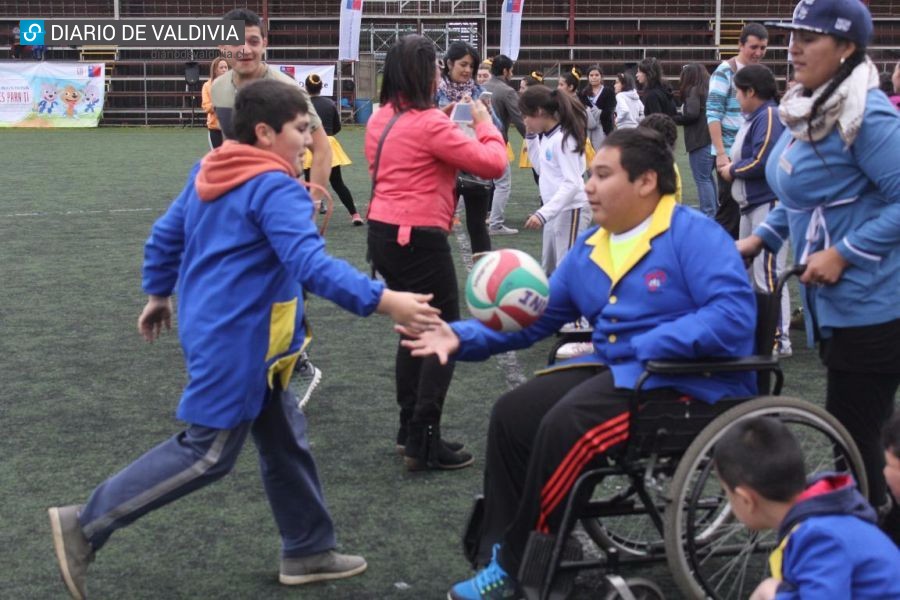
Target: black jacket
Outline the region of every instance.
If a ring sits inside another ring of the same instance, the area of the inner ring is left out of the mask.
[[[645,90],[641,95],[641,99],[644,105],[644,112],[645,116],[656,113],[663,113],[673,117],[676,113],[676,106],[670,90],[659,86]]]
[[[676,123],[684,126],[684,143],[686,151],[689,152],[712,145],[706,118],[706,98],[701,95],[699,89],[695,85],[688,93],[683,106],[683,114],[673,116]]]
[[[322,122],[326,135],[331,136],[336,135],[341,129],[340,114],[335,103],[330,97],[320,96],[312,96],[311,99],[314,107]]]
[[[594,104],[597,108],[601,110],[600,121],[604,134],[609,135],[612,131],[614,127],[614,119],[616,107],[616,94],[612,85],[604,84],[599,96]],[[590,103],[590,97],[586,100]]]

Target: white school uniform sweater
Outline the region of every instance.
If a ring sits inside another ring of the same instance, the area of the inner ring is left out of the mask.
[[[539,177],[539,187],[542,206],[535,214],[545,224],[564,211],[589,208],[584,188],[584,154],[578,151],[583,147],[583,141],[575,140],[572,136],[568,136],[564,148],[562,142],[564,136],[562,128],[558,125],[539,139],[535,134],[526,137],[529,158]]]

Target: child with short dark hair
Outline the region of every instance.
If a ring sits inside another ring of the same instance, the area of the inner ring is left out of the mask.
[[[299,87],[265,78],[242,87],[235,101],[233,125],[237,141],[229,140],[205,156],[192,170],[184,189],[153,227],[145,248],[142,289],[150,296],[137,324],[142,335],[150,342],[172,323],[171,295],[178,289],[178,327],[189,378],[176,413],[188,428],[152,449],[96,488],[85,504],[49,508],[54,544],[63,580],[74,599],[86,597],[86,568],[112,533],[144,515],[225,476],[231,470],[248,435],[252,434],[259,452],[263,483],[282,541],[279,582],[290,585],[354,576],[367,568],[363,557],[337,554],[334,527],[325,503],[306,435],[307,421],[287,387],[306,339],[302,297],[305,289],[331,300],[344,309],[364,316],[376,311],[418,328],[431,324],[437,311],[425,304],[430,296],[390,291],[347,264],[328,255],[314,223],[312,198],[296,180],[301,155],[311,140],[308,106]]]
[[[678,138],[678,128],[673,118],[666,114],[661,112],[657,112],[648,115],[641,120],[638,126],[654,130],[660,133],[666,141],[669,148],[674,154],[675,150],[675,145]],[[677,203],[683,203],[682,186],[682,182],[677,162],[674,165],[676,181],[675,199]]]
[[[897,502],[900,502],[900,411],[895,411],[892,417],[888,422],[883,432],[883,442],[885,453],[886,466],[884,471],[887,482],[891,492]]]
[[[733,514],[751,530],[777,529],[779,543],[770,560],[772,576],[761,583],[751,596],[751,600],[807,598],[900,598],[900,550],[877,528],[875,511],[859,493],[850,475],[830,473],[815,476],[806,484],[802,451],[798,442],[784,423],[770,417],[759,417],[739,421],[730,427],[717,443],[714,452],[714,464],[728,498]]]
[[[900,411],[895,411],[892,417],[885,426],[882,436],[885,460],[884,475],[892,500],[885,505],[885,509],[882,515],[881,527],[891,538],[900,547]]]

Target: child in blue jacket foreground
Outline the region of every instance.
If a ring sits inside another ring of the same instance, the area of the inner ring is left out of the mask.
[[[803,456],[798,442],[784,424],[772,418],[758,417],[737,422],[719,439],[714,452],[714,464],[735,516],[752,530],[777,529],[779,543],[769,560],[773,575],[761,583],[751,596],[751,600],[815,598],[877,599],[900,598],[900,551],[876,525],[876,513],[857,489],[849,474],[819,474],[806,482]]]
[[[352,576],[366,569],[364,558],[335,553],[336,540],[306,436],[306,421],[287,385],[307,338],[302,301],[304,289],[329,299],[348,311],[364,316],[376,311],[414,329],[429,325],[438,312],[426,304],[430,296],[391,291],[328,254],[313,221],[313,201],[296,179],[301,158],[310,141],[308,106],[299,88],[266,78],[243,87],[236,98],[234,124],[236,139],[210,152],[192,171],[183,191],[154,226],[145,248],[143,288],[150,297],[138,321],[140,333],[150,342],[172,321],[171,294],[177,289],[180,336],[189,378],[176,413],[189,427],[142,456],[95,489],[85,505],[49,508],[54,544],[64,582],[73,598],[85,598],[85,569],[112,533],[148,513],[220,478],[230,472],[249,433],[259,450],[263,483],[282,539],[280,583],[291,585]]]

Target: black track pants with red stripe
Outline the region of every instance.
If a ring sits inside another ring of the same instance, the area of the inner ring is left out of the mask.
[[[623,442],[628,436],[628,400],[632,391],[615,388],[611,373],[600,366],[557,371],[539,376],[503,395],[494,406],[489,426],[485,478],[485,511],[478,556],[489,559],[492,544],[502,542],[500,561],[508,573],[517,574],[530,531],[554,532],[558,529],[569,493],[577,478],[586,468],[601,465],[603,455]],[[645,400],[676,398],[681,394],[671,390],[654,390],[644,393]]]

